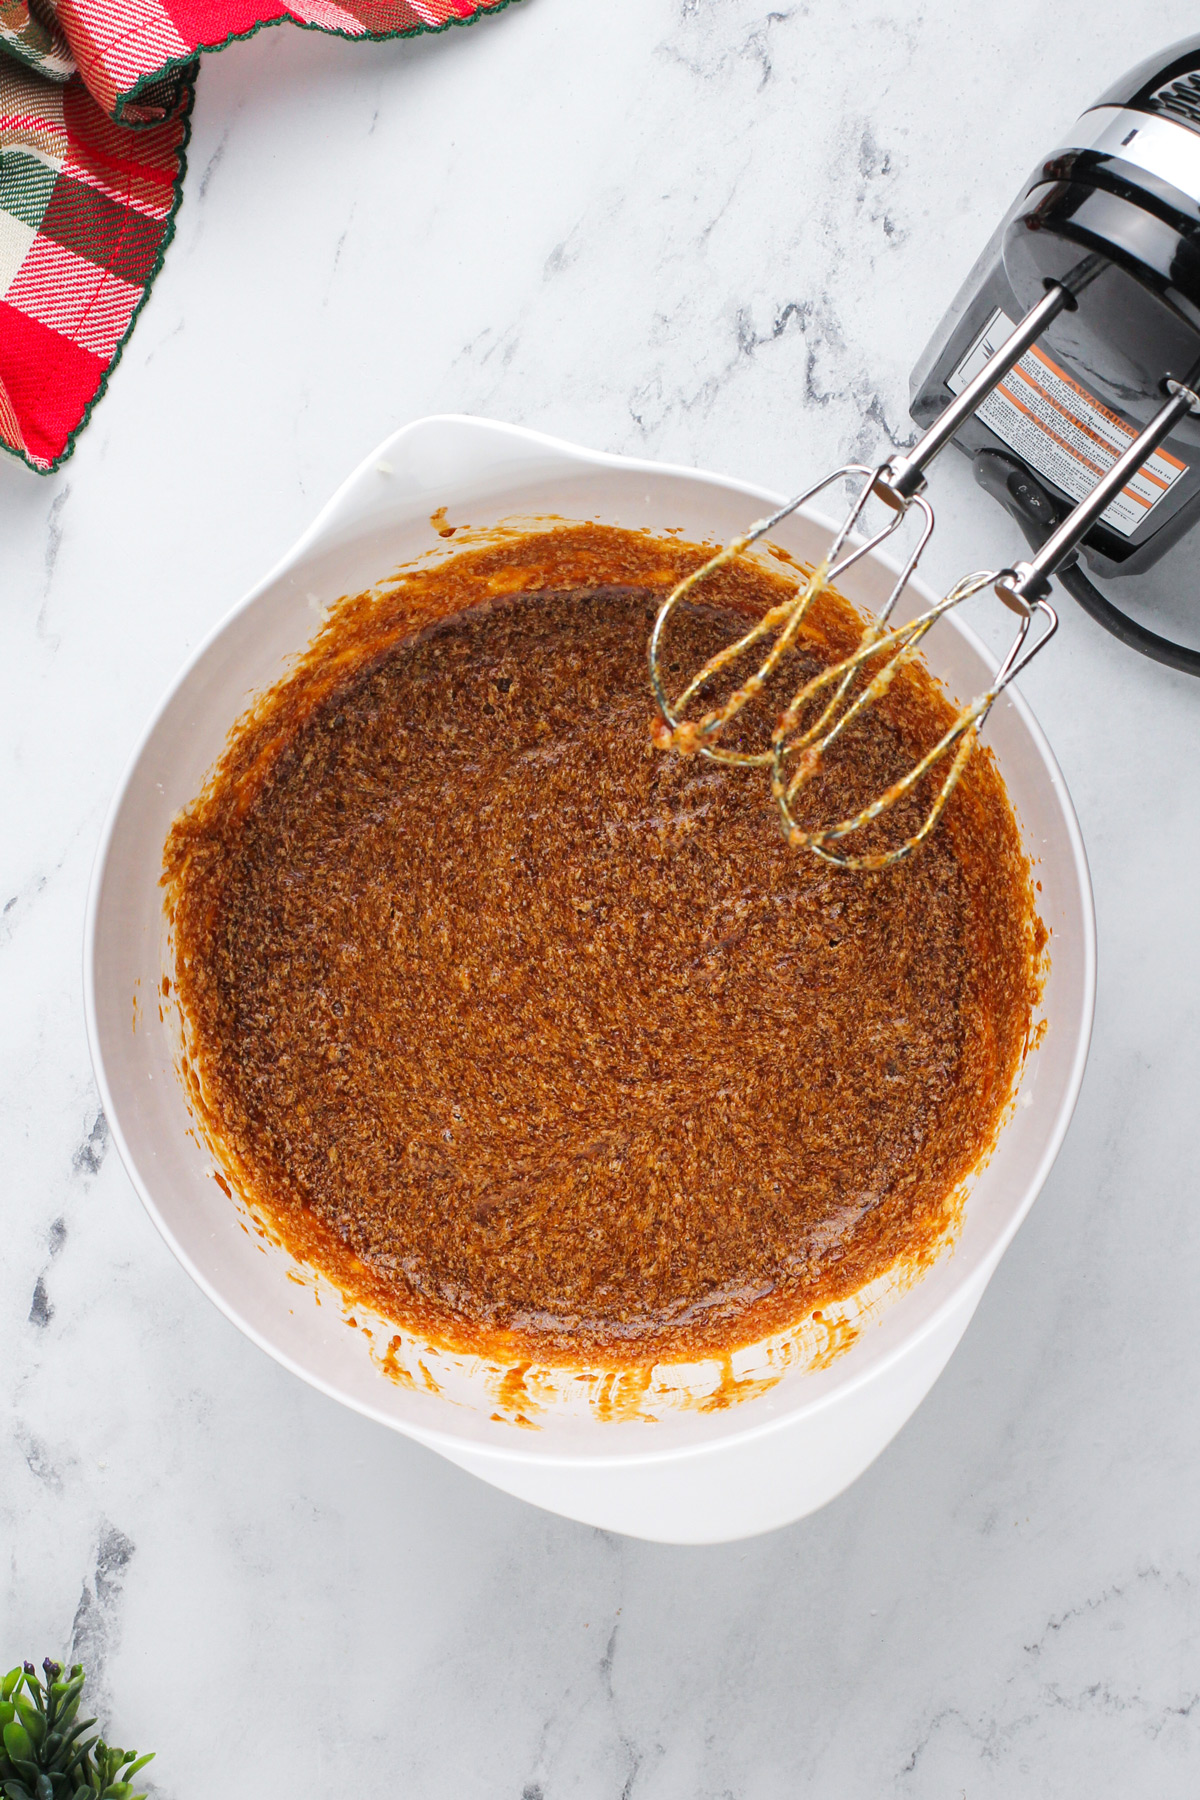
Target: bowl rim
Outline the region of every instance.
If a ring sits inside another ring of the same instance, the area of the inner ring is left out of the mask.
[[[331,1399],[452,1457],[467,1454],[475,1461],[571,1468],[637,1467],[716,1454],[735,1445],[772,1434],[823,1411],[880,1378],[941,1327],[975,1287],[981,1294],[1045,1184],[1072,1120],[1086,1068],[1095,1010],[1097,953],[1094,893],[1082,834],[1065,779],[1043,730],[1017,688],[1006,690],[1056,794],[1080,896],[1083,932],[1081,1005],[1074,1054],[1055,1118],[1022,1198],[981,1263],[951,1285],[945,1296],[891,1346],[812,1396],[745,1423],[700,1441],[645,1449],[571,1450],[546,1444],[542,1434],[513,1433],[520,1442],[500,1442],[400,1418],[344,1390],[273,1342],[197,1265],[162,1214],[127,1139],[108,1075],[101,1038],[97,992],[97,943],[105,876],[122,807],[150,740],[207,651],[334,525],[341,509],[401,441],[429,428],[454,428],[521,442],[573,464],[673,478],[739,495],[773,510],[787,498],[753,483],[702,469],[596,450],[532,429],[469,414],[442,413],[423,416],[393,431],[356,465],[281,557],[214,624],[187,655],[145,722],[124,764],[105,815],[90,875],[83,934],[83,997],[88,1044],[101,1104],[123,1167],[157,1231],[192,1280],[233,1325],[276,1362]],[[998,659],[957,612],[947,620],[990,669]],[[799,512],[820,527],[832,528],[827,516],[805,505]],[[878,550],[871,559],[899,574],[899,562]],[[932,598],[927,585],[915,576],[909,585]]]

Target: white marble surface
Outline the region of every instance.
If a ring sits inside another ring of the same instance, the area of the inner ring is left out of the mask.
[[[0,1445],[0,1660],[73,1646],[90,1660],[117,1740],[158,1748],[154,1793],[172,1800],[278,1800],[303,1793],[359,1793],[387,1800],[761,1800],[805,1796],[1182,1798],[1200,1791],[1200,1233],[1195,1166],[1200,1007],[1195,958],[1200,831],[1194,774],[1200,685],[1134,658],[1075,612],[1025,685],[1067,772],[1094,865],[1101,939],[1100,1004],[1087,1086],[1059,1164],[941,1383],[887,1453],[844,1498],[803,1524],[746,1545],[688,1552],[615,1539],[528,1509],[305,1389],[237,1335],[171,1260],[107,1145],[84,1046],[79,969],[85,883],[105,804],[144,717],[192,644],[286,546],[346,470],[394,425],[433,409],[483,411],[605,447],[709,465],[786,488],[839,457],[905,435],[907,369],[1029,163],[1122,68],[1198,25],[1188,0],[1143,15],[1106,0],[761,5],[761,0],[524,0],[496,19],[436,41],[368,48],[273,30],[205,65],[179,236],[128,353],[72,464],[50,480],[0,466],[3,780],[0,1087],[3,1168],[0,1357],[11,1412]],[[938,578],[1013,552],[1014,532],[955,464],[937,472]],[[1190,602],[1185,558],[1162,586]]]

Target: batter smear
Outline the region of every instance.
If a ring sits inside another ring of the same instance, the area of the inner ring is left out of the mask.
[[[552,1360],[676,1357],[751,1341],[849,1293],[902,1258],[921,1260],[945,1232],[952,1192],[990,1141],[1011,1089],[1036,998],[1040,934],[1014,820],[990,757],[978,752],[924,852],[879,875],[844,874],[784,845],[761,778],[652,748],[645,643],[657,604],[701,550],[599,527],[566,527],[495,543],[339,606],[299,667],[240,723],[205,791],[172,827],[164,871],[195,1093],[227,1171],[292,1245],[396,1319],[452,1344]],[[823,776],[813,806],[835,818],[895,777],[953,716],[931,679],[912,671]],[[780,577],[745,563],[716,577],[706,604],[682,613],[672,641],[686,670],[729,639],[731,620],[780,599]],[[844,653],[859,629],[844,600],[824,595],[796,667]]]

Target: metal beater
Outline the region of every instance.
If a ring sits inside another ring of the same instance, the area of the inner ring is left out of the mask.
[[[1072,559],[1088,530],[1186,414],[1200,414],[1200,399],[1191,385],[1199,372],[1162,382],[1169,397],[1088,494],[1065,516],[1030,560],[965,577],[934,605],[898,627],[889,623],[934,529],[934,513],[925,493],[927,468],[1059,314],[1076,309],[1079,296],[1104,264],[1090,255],[1063,279],[1052,283],[976,375],[930,425],[912,449],[878,465],[848,464],[819,481],[727,545],[676,585],[658,612],[649,645],[650,682],[661,718],[654,735],[660,748],[699,753],[719,763],[768,767],[787,842],[845,870],[882,870],[908,857],[933,831],[962,773],[993,703],[1055,633],[1059,618],[1049,599],[1051,577]],[[943,736],[894,783],[849,817],[806,829],[795,818],[795,800],[814,778],[827,752],[882,696],[942,616],[988,586],[1017,617],[1015,634],[989,688],[966,705]],[[826,555],[796,591],[703,665],[671,700],[664,679],[662,648],[672,614],[713,572],[735,559],[797,509],[843,480],[853,485],[851,503]],[[723,747],[721,737],[750,701],[764,691],[788,650],[802,642],[803,623],[818,595],[891,537],[911,514],[918,518],[917,536],[883,607],[852,653],[811,678],[789,697],[764,748],[748,751]],[[895,848],[854,856],[834,847],[891,809],[928,773],[948,761],[948,769],[920,827]],[[691,717],[687,712],[710,681],[764,643],[767,654],[722,704]],[[872,498],[888,509],[883,524],[866,535],[860,526]]]

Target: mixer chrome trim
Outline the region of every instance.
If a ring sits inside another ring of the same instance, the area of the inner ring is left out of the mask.
[[[1185,396],[1188,402],[1188,410],[1194,414],[1200,415],[1200,396],[1189,387],[1168,376],[1165,386],[1168,393],[1175,396]]]
[[[1167,116],[1121,107],[1097,107],[1083,114],[1045,160],[1070,151],[1091,151],[1116,157],[1164,181],[1200,205],[1200,133]]]

